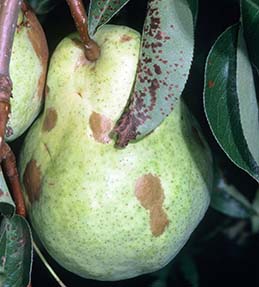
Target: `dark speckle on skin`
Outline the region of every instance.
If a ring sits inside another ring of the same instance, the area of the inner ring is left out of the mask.
[[[122,116],[117,123],[113,131],[117,136],[117,146],[121,147],[125,147],[129,141],[135,140],[140,134],[143,135],[150,133],[172,110],[180,92],[178,86],[175,82],[175,73],[179,74],[179,70],[181,70],[181,75],[187,77],[184,68],[185,55],[183,50],[172,50],[175,46],[174,39],[177,27],[171,22],[164,21],[164,16],[159,8],[161,1],[155,0],[148,1],[148,10],[146,19],[144,25],[142,41],[142,46],[140,58],[137,69],[136,81],[133,90],[127,111]],[[170,59],[170,53],[173,55],[174,63]],[[164,5],[170,5],[164,1]]]
[[[8,137],[12,136],[14,132],[13,131],[12,127],[8,125],[7,124],[6,131],[6,137]]]
[[[128,35],[125,34],[124,36],[123,34],[120,40],[120,42],[125,43],[123,42],[128,42],[128,41],[132,40],[132,37]]]

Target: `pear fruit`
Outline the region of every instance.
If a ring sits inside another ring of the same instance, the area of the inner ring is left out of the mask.
[[[200,132],[196,122],[183,102],[179,101],[174,110],[156,130],[136,143],[130,144],[124,149],[117,149],[109,135],[119,117],[127,104],[135,78],[140,46],[140,35],[128,27],[105,25],[96,32],[95,38],[101,49],[101,57],[95,62],[88,62],[85,57],[83,47],[76,34],[67,37],[59,44],[51,59],[47,82],[48,93],[44,112],[30,130],[23,147],[20,158],[20,174],[31,223],[48,252],[65,268],[83,277],[109,281],[130,278],[160,269],[178,253],[204,215],[209,203],[212,178],[212,163],[210,151]]]
[[[22,8],[19,14],[17,26],[14,38],[10,64],[10,75],[13,85],[13,96],[10,101],[11,103],[11,115],[7,125],[6,134],[5,136],[7,141],[13,140],[20,136],[31,124],[39,113],[42,104],[48,58],[48,48],[44,32],[41,26],[33,12],[24,2]]]

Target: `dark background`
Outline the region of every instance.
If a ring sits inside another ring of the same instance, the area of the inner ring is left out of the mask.
[[[169,266],[170,270],[166,286],[192,286],[186,280],[179,263],[182,254],[192,254],[199,276],[199,287],[238,286],[259,286],[259,236],[250,234],[250,222],[232,219],[218,213],[210,208],[204,219],[194,233],[186,246]],[[184,94],[184,98],[199,121],[210,145],[215,159],[222,169],[228,182],[235,185],[243,194],[251,200],[253,199],[257,184],[247,175],[234,166],[226,157],[217,145],[210,132],[204,115],[202,103],[203,75],[206,55],[218,36],[230,25],[239,21],[239,0],[220,0],[216,1],[200,0],[199,16],[196,31],[196,42],[194,62]],[[75,30],[73,22],[66,4],[64,0],[50,13],[41,19],[48,41],[51,53],[62,38]],[[142,276],[134,279],[117,282],[101,282],[83,279],[64,270],[46,255],[49,262],[68,287],[95,286],[129,286],[151,286],[160,273]],[[141,31],[145,16],[146,0],[131,0],[113,20],[114,23],[127,25]],[[35,256],[32,275],[32,281],[33,287],[44,286],[58,286],[36,255]]]

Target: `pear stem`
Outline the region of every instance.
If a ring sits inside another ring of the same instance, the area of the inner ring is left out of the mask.
[[[85,50],[85,54],[86,58],[90,61],[95,61],[99,58],[100,54],[100,48],[96,42],[92,39],[91,39],[89,35],[88,30],[87,18],[84,6],[82,0],[66,0],[69,7],[77,29],[78,31],[84,46]]]
[[[9,73],[9,67],[14,36],[15,31],[19,12],[22,2],[21,0],[1,0],[0,9],[0,150],[3,146],[6,126],[10,112],[10,99],[12,92],[12,82]]]

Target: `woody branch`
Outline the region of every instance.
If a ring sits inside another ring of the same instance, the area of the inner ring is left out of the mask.
[[[18,15],[21,6],[22,0],[1,0],[0,3],[0,150],[2,149],[4,142],[4,138],[5,134],[6,126],[10,112],[10,99],[12,92],[12,82],[10,78],[9,71],[9,67],[12,48],[14,36]]]

